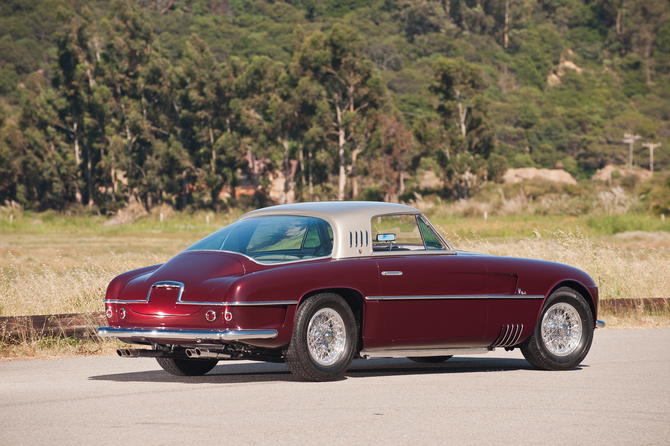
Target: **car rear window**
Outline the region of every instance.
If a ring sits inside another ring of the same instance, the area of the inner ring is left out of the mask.
[[[240,220],[208,236],[189,247],[185,251],[205,250],[228,251],[243,254],[261,263],[273,263],[293,261],[331,256],[333,247],[333,231],[329,224],[324,220],[312,217],[296,216],[266,216]]]

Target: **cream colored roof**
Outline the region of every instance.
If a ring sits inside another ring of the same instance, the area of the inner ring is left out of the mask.
[[[277,215],[309,216],[323,219],[329,223],[333,229],[334,240],[333,253],[333,258],[344,258],[368,256],[372,255],[372,240],[371,221],[374,216],[389,214],[421,214],[419,210],[409,206],[394,203],[347,201],[319,202],[301,203],[273,206],[253,211],[243,215],[240,219]]]

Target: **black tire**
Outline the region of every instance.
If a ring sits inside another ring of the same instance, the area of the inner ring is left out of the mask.
[[[418,363],[433,364],[442,363],[450,359],[453,356],[435,356],[431,357],[410,357],[406,358],[409,359],[414,362]]]
[[[217,359],[178,359],[166,357],[157,357],[156,359],[159,365],[167,372],[173,375],[182,376],[200,376],[205,374],[212,370],[217,365],[218,361]]]
[[[535,329],[528,339],[520,347],[522,353],[529,363],[538,368],[546,370],[569,370],[580,364],[586,356],[593,340],[594,322],[592,311],[583,296],[572,288],[562,287],[553,292],[547,300],[538,319]],[[569,320],[559,326],[551,324],[552,315],[564,315]],[[543,340],[543,323],[547,334],[555,333],[553,344],[552,338],[548,336]],[[579,335],[575,330],[576,326],[580,326]],[[569,336],[572,332],[575,339]],[[548,312],[552,313],[546,317]]]
[[[292,338],[288,348],[285,352],[285,362],[292,373],[299,379],[305,381],[331,381],[341,378],[346,372],[353,358],[358,339],[358,327],[351,308],[340,295],[329,293],[324,293],[312,297],[299,306],[296,316],[294,329]],[[331,327],[326,333],[315,330],[311,336],[317,335],[322,336],[322,342],[314,342],[311,351],[308,340],[308,330],[312,321],[316,324],[323,323],[323,327]],[[340,333],[331,333],[331,329]],[[324,342],[327,335],[330,340]],[[317,359],[319,355],[321,360]]]

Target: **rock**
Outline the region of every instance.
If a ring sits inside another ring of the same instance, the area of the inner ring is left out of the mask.
[[[527,180],[531,180],[537,178],[554,182],[574,185],[578,183],[571,175],[571,174],[561,169],[539,169],[530,167],[532,168],[526,168],[508,169],[504,174],[503,178],[506,183],[518,183]]]

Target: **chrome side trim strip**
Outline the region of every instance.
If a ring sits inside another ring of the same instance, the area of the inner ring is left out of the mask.
[[[404,272],[400,271],[383,271],[382,270],[381,275],[386,276],[402,276]]]
[[[213,330],[169,330],[158,328],[151,328],[147,329],[139,328],[130,328],[98,327],[97,332],[99,337],[107,338],[130,339],[134,338],[147,339],[163,339],[176,340],[199,343],[203,341],[219,340],[220,341],[237,341],[255,339],[272,339],[276,338],[278,334],[276,330],[225,330],[221,331]]]
[[[605,328],[605,322],[601,320],[597,320],[596,323],[595,327],[598,328]]]
[[[233,302],[209,302],[187,301],[178,301],[177,304],[186,305],[211,306],[261,306],[284,305],[295,305],[299,302],[296,300],[294,301],[251,301],[247,302],[243,301]],[[131,300],[107,299],[102,302],[107,303],[127,304],[134,303],[148,303],[144,300]]]
[[[361,350],[360,355],[365,358],[386,358],[409,357],[420,357],[443,356],[468,355],[477,354],[484,354],[494,350],[493,348],[454,348],[452,349],[433,349],[401,350],[381,350],[371,351]]]
[[[122,304],[127,303],[127,304],[136,303],[147,303],[147,301],[145,300],[130,300],[110,299],[106,299],[102,301],[104,302],[102,303],[118,303]]]
[[[433,295],[423,296],[417,295],[415,296],[366,296],[364,300],[371,301],[380,301],[403,300],[442,300],[465,299],[543,299],[545,295],[459,295]]]
[[[283,305],[297,305],[299,301],[295,300],[289,300],[285,301],[249,301],[227,302],[222,303],[225,306],[260,306]]]

